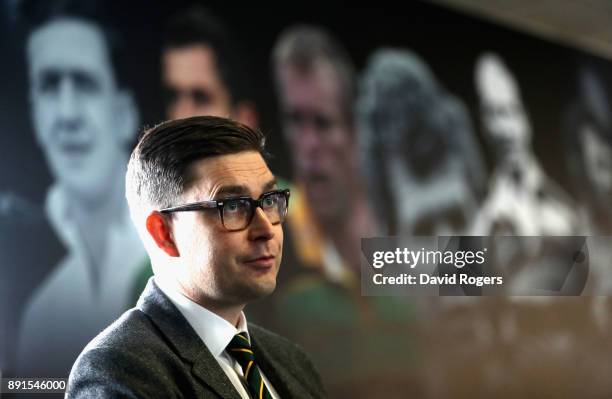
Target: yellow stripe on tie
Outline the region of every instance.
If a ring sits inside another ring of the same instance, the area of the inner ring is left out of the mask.
[[[245,380],[248,379],[248,375],[250,371],[250,369],[253,363],[253,361],[249,361],[249,362],[246,369],[245,376]]]
[[[237,336],[238,336],[248,343],[249,343],[250,346],[250,344],[249,340],[240,334],[237,334]]]
[[[263,382],[263,378],[262,378],[260,386],[259,399],[263,399],[263,386],[264,386]]]
[[[252,354],[254,353],[249,349],[239,348],[234,348],[236,349],[231,349],[231,351],[235,351],[244,352]]]

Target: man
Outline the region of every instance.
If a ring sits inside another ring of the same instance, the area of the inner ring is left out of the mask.
[[[349,56],[339,42],[323,29],[311,26],[295,26],[283,31],[273,50],[273,63],[284,133],[290,148],[293,162],[297,192],[295,206],[291,213],[289,227],[296,237],[300,237],[297,250],[304,263],[318,269],[329,279],[346,284],[353,284],[360,264],[360,239],[375,232],[374,218],[368,203],[365,188],[360,173],[357,143],[353,117],[353,105],[355,98],[355,71]]]
[[[221,20],[199,5],[194,5],[177,13],[168,20],[164,33],[161,58],[162,70],[162,83],[165,94],[165,111],[168,119],[175,119],[206,115],[228,117],[254,128],[258,126],[259,119],[255,105],[250,96],[250,92],[243,59],[239,58],[237,46]],[[150,265],[145,264],[139,274],[138,281],[133,292],[136,301],[152,274]],[[261,311],[254,315],[258,321],[263,320],[263,315],[269,315],[268,306],[263,301]]]
[[[279,330],[305,347],[318,365],[331,397],[375,397],[384,391],[409,392],[411,381],[405,377],[405,370],[411,366],[410,357],[413,349],[409,331],[414,312],[413,304],[401,298],[368,298],[361,295],[360,279],[361,238],[376,235],[377,224],[370,206],[363,177],[360,172],[359,145],[354,122],[354,108],[356,84],[354,68],[348,53],[337,39],[324,29],[316,26],[292,26],[282,32],[273,50],[273,63],[283,128],[293,159],[295,188],[292,192],[292,207],[288,216],[287,230],[295,236],[295,251],[301,268],[276,296]],[[390,341],[394,343],[392,350],[382,350]]]
[[[66,377],[82,347],[106,325],[131,306],[130,301],[133,284],[146,254],[130,221],[121,177],[128,158],[128,149],[138,122],[137,110],[130,92],[121,86],[114,68],[116,43],[104,27],[93,20],[90,13],[77,11],[65,3],[59,5],[50,3],[46,14],[35,25],[28,37],[27,48],[32,116],[37,141],[43,151],[55,181],[48,193],[46,203],[47,215],[56,233],[69,252],[33,296],[24,315],[18,353],[18,369],[21,375]]]
[[[578,96],[569,106],[565,123],[565,149],[567,162],[577,200],[577,212],[580,223],[580,234],[588,235],[590,269],[587,291],[592,294],[592,314],[602,332],[609,330],[612,319],[610,315],[611,304],[607,295],[612,291],[612,272],[609,266],[609,261],[612,254],[607,237],[612,231],[612,213],[609,202],[612,198],[612,121],[610,117],[610,101],[607,88],[600,71],[592,64],[581,68],[578,75]]]
[[[264,159],[264,137],[260,132],[224,118],[212,117],[194,117],[164,123],[146,132],[141,138],[130,159],[126,180],[126,193],[132,217],[151,260],[154,273],[136,307],[125,314],[87,346],[72,369],[67,394],[68,398],[103,397],[140,397],[307,398],[324,396],[323,388],[311,363],[298,348],[286,340],[255,325],[247,324],[243,309],[246,304],[269,294],[274,290],[282,255],[283,233],[281,225],[287,212],[289,191],[277,189],[275,180]]]
[[[461,101],[445,90],[422,59],[408,50],[394,49],[379,49],[371,56],[361,80],[361,90],[358,103],[359,130],[366,158],[366,164],[372,195],[378,204],[386,204],[377,208],[387,227],[387,234],[404,236],[460,234],[466,231],[472,220],[486,183],[485,166],[467,112]]]
[[[482,123],[485,135],[492,148],[495,164],[488,195],[475,221],[472,234],[483,235],[501,234],[527,236],[542,235],[570,235],[575,232],[576,218],[571,207],[571,202],[561,188],[547,176],[539,164],[531,148],[531,140],[532,132],[530,122],[522,101],[519,87],[514,77],[499,56],[487,52],[479,57],[475,70],[475,84],[480,103]]]
[[[166,94],[166,114],[169,119],[176,119],[199,115],[208,115],[228,117],[253,127],[258,125],[258,115],[254,104],[249,95],[243,59],[239,58],[237,47],[221,22],[201,6],[193,6],[177,14],[168,21],[164,39],[162,55],[162,81]]]
[[[565,146],[569,168],[574,190],[578,199],[578,213],[580,217],[581,233],[591,235],[609,235],[612,230],[612,211],[610,204],[612,197],[612,122],[610,114],[610,101],[603,79],[593,66],[581,68],[578,78],[578,98],[570,105],[565,123]]]

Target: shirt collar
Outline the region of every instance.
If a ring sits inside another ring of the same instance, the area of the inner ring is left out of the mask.
[[[45,210],[51,225],[58,236],[66,247],[70,248],[72,252],[78,252],[83,246],[72,209],[74,208],[74,200],[59,183],[54,183],[47,192],[45,203]],[[125,230],[130,231],[134,231],[126,200],[122,198],[122,205],[120,209],[121,217],[117,226],[121,229],[119,234],[126,234]]]
[[[234,336],[238,333],[245,333],[250,342],[250,337],[248,331],[246,318],[243,311],[239,315],[238,325],[234,326],[226,320],[216,314],[196,303],[179,292],[177,288],[170,283],[160,278],[155,278],[155,281],[164,294],[169,298],[187,320],[192,327],[210,351],[216,357],[220,357]]]
[[[70,198],[61,188],[58,184],[55,184],[48,190],[45,204],[46,212],[53,228],[66,246],[72,248],[76,245],[70,231],[73,221],[70,203]]]

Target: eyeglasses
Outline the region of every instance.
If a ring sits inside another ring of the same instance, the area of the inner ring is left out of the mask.
[[[283,190],[275,190],[262,194],[258,200],[253,199],[250,197],[235,197],[218,200],[203,201],[165,208],[160,210],[161,213],[168,213],[190,211],[196,211],[217,208],[223,225],[228,231],[237,231],[245,229],[251,222],[254,216],[256,207],[260,207],[272,224],[282,223],[286,218],[290,193],[289,189]]]

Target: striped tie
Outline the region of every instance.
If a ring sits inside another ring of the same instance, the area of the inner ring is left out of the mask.
[[[242,333],[243,334],[236,334],[228,345],[226,349],[228,352],[240,365],[250,393],[253,398],[260,399],[272,399],[272,397],[262,378],[259,368],[255,362],[254,354],[251,348],[249,340],[246,338],[246,334]]]

